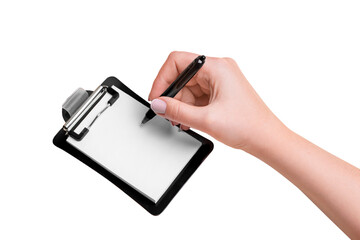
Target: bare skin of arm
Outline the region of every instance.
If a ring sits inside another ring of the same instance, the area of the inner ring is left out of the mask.
[[[252,144],[246,146],[243,150],[255,156],[263,161],[280,173],[296,186],[307,196],[346,234],[352,239],[360,239],[360,170],[348,163],[329,153],[286,128],[283,124],[273,123],[272,129],[270,129]]]
[[[244,76],[234,60],[227,58],[217,58],[207,57],[206,64],[174,99],[165,97],[159,97],[163,92],[197,55],[185,52],[172,52],[158,73],[153,85],[149,97],[152,102],[152,109],[159,115],[168,119],[174,124],[181,124],[181,128],[185,130],[191,127],[207,133],[230,147],[241,149],[263,161],[281,174],[295,185],[307,196],[346,234],[353,239],[360,239],[360,170],[308,141],[290,130],[274,115],[261,99]]]

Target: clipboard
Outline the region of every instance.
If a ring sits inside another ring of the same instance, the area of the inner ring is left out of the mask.
[[[144,114],[132,109],[138,108],[145,113],[150,108],[150,104],[135,93],[116,78],[110,76],[95,91],[84,91],[80,94],[74,94],[64,103],[62,112],[65,123],[53,140],[54,145],[65,151],[82,162],[107,179],[124,192],[152,215],[159,215],[168,205],[182,187],[213,149],[213,142],[190,130],[180,132],[166,120],[158,116],[151,120],[152,124],[145,124],[146,128],[139,127]],[[128,134],[123,134],[122,130],[128,126],[120,126],[121,119],[129,119],[125,121],[132,121],[129,127],[130,131],[135,131],[143,137],[127,142]],[[162,156],[160,151],[153,151],[146,145],[167,144],[168,155]],[[144,138],[149,138],[148,144],[136,144]],[[135,124],[131,117],[135,118],[139,126]],[[152,140],[153,135],[156,135],[156,139]],[[140,154],[147,154],[145,158]],[[122,145],[117,145],[118,140]]]

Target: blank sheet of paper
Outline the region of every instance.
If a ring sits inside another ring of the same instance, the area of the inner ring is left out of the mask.
[[[158,201],[185,166],[201,146],[201,142],[192,137],[184,132],[178,132],[178,128],[173,126],[166,120],[157,116],[144,125],[140,126],[141,121],[148,110],[148,108],[117,88],[113,86],[113,89],[119,92],[119,99],[100,116],[92,126],[89,132],[81,141],[77,141],[70,137],[66,138],[69,143],[144,195],[154,202]],[[77,128],[75,132],[80,132],[106,106],[107,102],[112,96],[108,92]]]

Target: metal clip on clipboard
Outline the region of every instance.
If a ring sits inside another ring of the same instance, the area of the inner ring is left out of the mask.
[[[66,121],[63,127],[67,134],[73,138],[78,141],[82,140],[89,131],[91,127],[94,123],[109,107],[113,105],[115,101],[119,98],[119,93],[110,87],[104,85],[100,85],[94,92],[84,90],[80,88],[73,93],[65,102],[62,106],[62,111],[64,120]],[[91,121],[89,125],[82,130],[79,134],[74,131],[77,127],[85,118],[92,110],[99,101],[104,97],[107,92],[112,95],[107,104]]]

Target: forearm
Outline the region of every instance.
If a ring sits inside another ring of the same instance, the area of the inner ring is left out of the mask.
[[[294,184],[310,198],[323,212],[351,238],[360,238],[360,170],[353,166],[320,148],[286,128],[282,123],[274,121],[275,123],[258,134],[257,139],[244,150],[260,159],[279,172]]]

